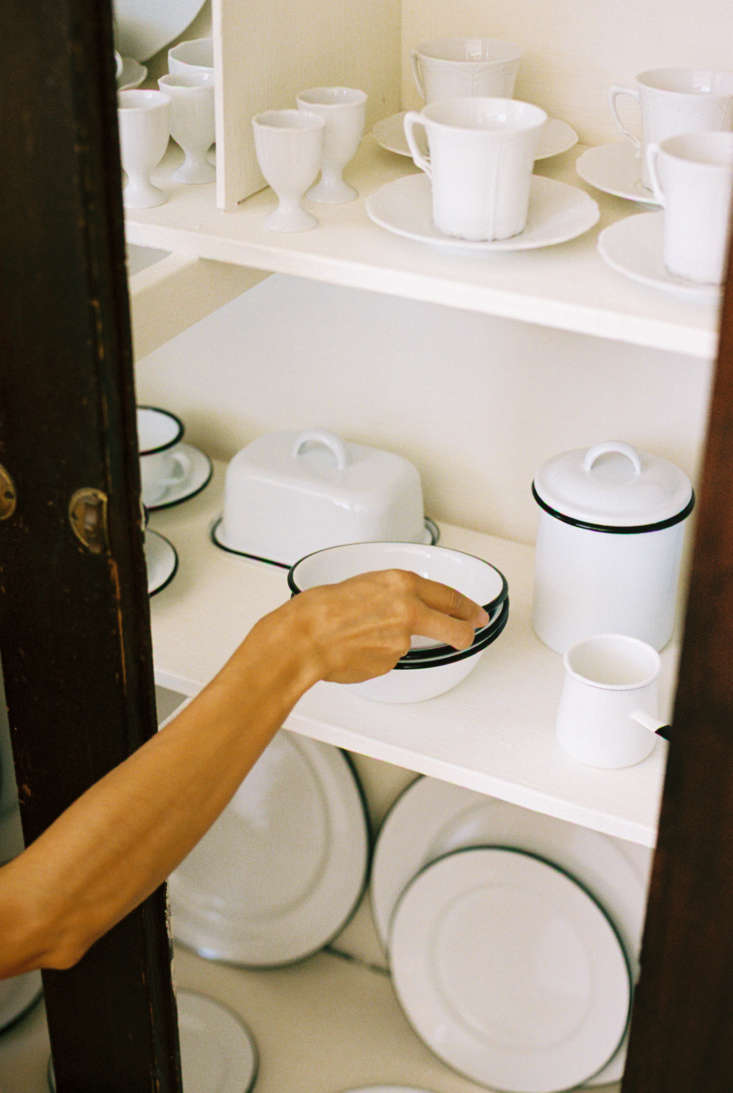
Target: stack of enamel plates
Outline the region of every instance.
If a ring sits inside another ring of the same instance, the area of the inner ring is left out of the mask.
[[[371,886],[372,908],[379,937],[388,955],[395,992],[410,1024],[428,1047],[452,1069],[487,1087],[515,1093],[546,1093],[619,1080],[623,1073],[633,985],[637,976],[648,867],[646,852],[600,834],[429,778],[419,778],[401,795],[384,822],[375,848]]]
[[[218,820],[168,880],[174,938],[205,957],[248,967],[275,967],[294,962],[319,950],[340,931],[355,909],[366,884],[369,849],[367,819],[360,787],[346,755],[337,748],[282,730],[272,740]]]

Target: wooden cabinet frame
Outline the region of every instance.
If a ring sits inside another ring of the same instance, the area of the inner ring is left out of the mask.
[[[117,145],[109,8],[86,0],[31,5],[10,0],[7,14],[15,32],[3,97],[3,125],[9,168],[3,173],[4,351],[0,379],[0,463],[11,474],[17,497],[15,511],[0,523],[0,639],[26,838],[31,840],[76,796],[155,731],[152,661],[134,441],[134,396]],[[729,497],[733,462],[733,280],[729,271],[699,510],[698,528],[674,721],[624,1093],[724,1093],[733,1084],[733,929],[733,508]],[[44,974],[44,985],[59,1091],[179,1091],[180,1072],[163,893],[159,891],[100,942],[70,971]],[[108,498],[106,540],[99,554],[84,548],[69,523],[69,499],[79,487],[94,487]]]

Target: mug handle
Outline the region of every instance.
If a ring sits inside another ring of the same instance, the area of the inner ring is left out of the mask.
[[[411,50],[410,55],[410,60],[413,77],[419,93],[424,101],[426,97],[420,67],[419,57],[416,50]]]
[[[643,710],[635,710],[629,715],[631,719],[649,731],[668,741],[670,740],[671,725],[654,717]]]
[[[175,473],[159,482],[167,487],[179,484],[183,480],[189,475],[191,467],[191,460],[187,453],[179,451],[172,452],[172,457],[176,464],[177,468]]]
[[[621,132],[635,147],[640,153],[641,147],[641,141],[626,129],[621,120],[617,110],[616,101],[620,95],[629,95],[640,103],[639,90],[619,85],[612,85],[609,91],[609,103],[617,125]]]
[[[413,161],[419,168],[425,172],[428,177],[432,179],[432,172],[430,160],[422,155],[415,139],[413,131],[414,126],[418,124],[425,126],[425,120],[419,112],[413,111],[408,111],[404,119],[404,131]]]
[[[652,190],[655,198],[662,207],[665,203],[664,194],[660,184],[657,169],[657,161],[660,148],[658,143],[652,143],[647,146],[646,153],[646,162]]]

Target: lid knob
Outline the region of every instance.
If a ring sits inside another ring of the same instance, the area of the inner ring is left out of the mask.
[[[609,441],[598,444],[592,447],[586,452],[583,462],[583,470],[590,474],[596,461],[604,454],[619,454],[626,457],[632,464],[636,475],[641,475],[641,460],[638,452],[634,447],[624,442]]]
[[[338,470],[344,470],[348,462],[348,453],[342,439],[337,435],[325,430],[306,430],[298,435],[293,443],[292,454],[294,458],[298,457],[307,445],[314,444],[327,448],[333,456]]]

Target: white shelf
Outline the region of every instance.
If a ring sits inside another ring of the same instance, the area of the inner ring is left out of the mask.
[[[511,607],[509,625],[472,674],[454,691],[424,703],[388,706],[360,699],[344,686],[320,683],[303,697],[286,722],[286,728],[334,745],[464,786],[540,812],[648,846],[654,846],[667,745],[660,741],[651,756],[639,765],[618,772],[586,768],[568,757],[555,742],[553,721],[562,681],[561,659],[535,638],[530,623],[534,554],[531,547],[444,525],[441,542],[488,558],[504,572],[509,583]],[[187,695],[194,694],[216,673],[257,619],[287,599],[286,571],[222,551],[211,542],[208,528],[221,511],[224,464],[216,464],[213,481],[201,495],[177,506],[151,514],[150,526],[170,538],[180,554],[180,568],[172,583],[151,600],[154,658],[157,684]],[[664,692],[668,695],[676,665],[675,649],[664,652]]]
[[[155,209],[126,212],[126,232],[129,243],[396,295],[706,358],[714,357],[717,343],[718,307],[712,302],[687,300],[632,282],[606,266],[595,249],[598,231],[611,222],[649,208],[598,193],[581,181],[573,168],[580,148],[539,164],[537,172],[587,189],[601,206],[601,224],[575,241],[534,251],[480,255],[456,255],[390,234],[368,220],[363,199],[384,183],[416,170],[408,159],[382,150],[369,135],[346,174],[362,195],[358,201],[340,207],[317,206],[320,227],[309,232],[281,236],[264,230],[263,220],[275,200],[269,189],[256,194],[230,213],[216,210],[214,184],[203,186],[172,185],[170,177],[181,156],[173,144],[153,179],[169,193],[169,202]]]

